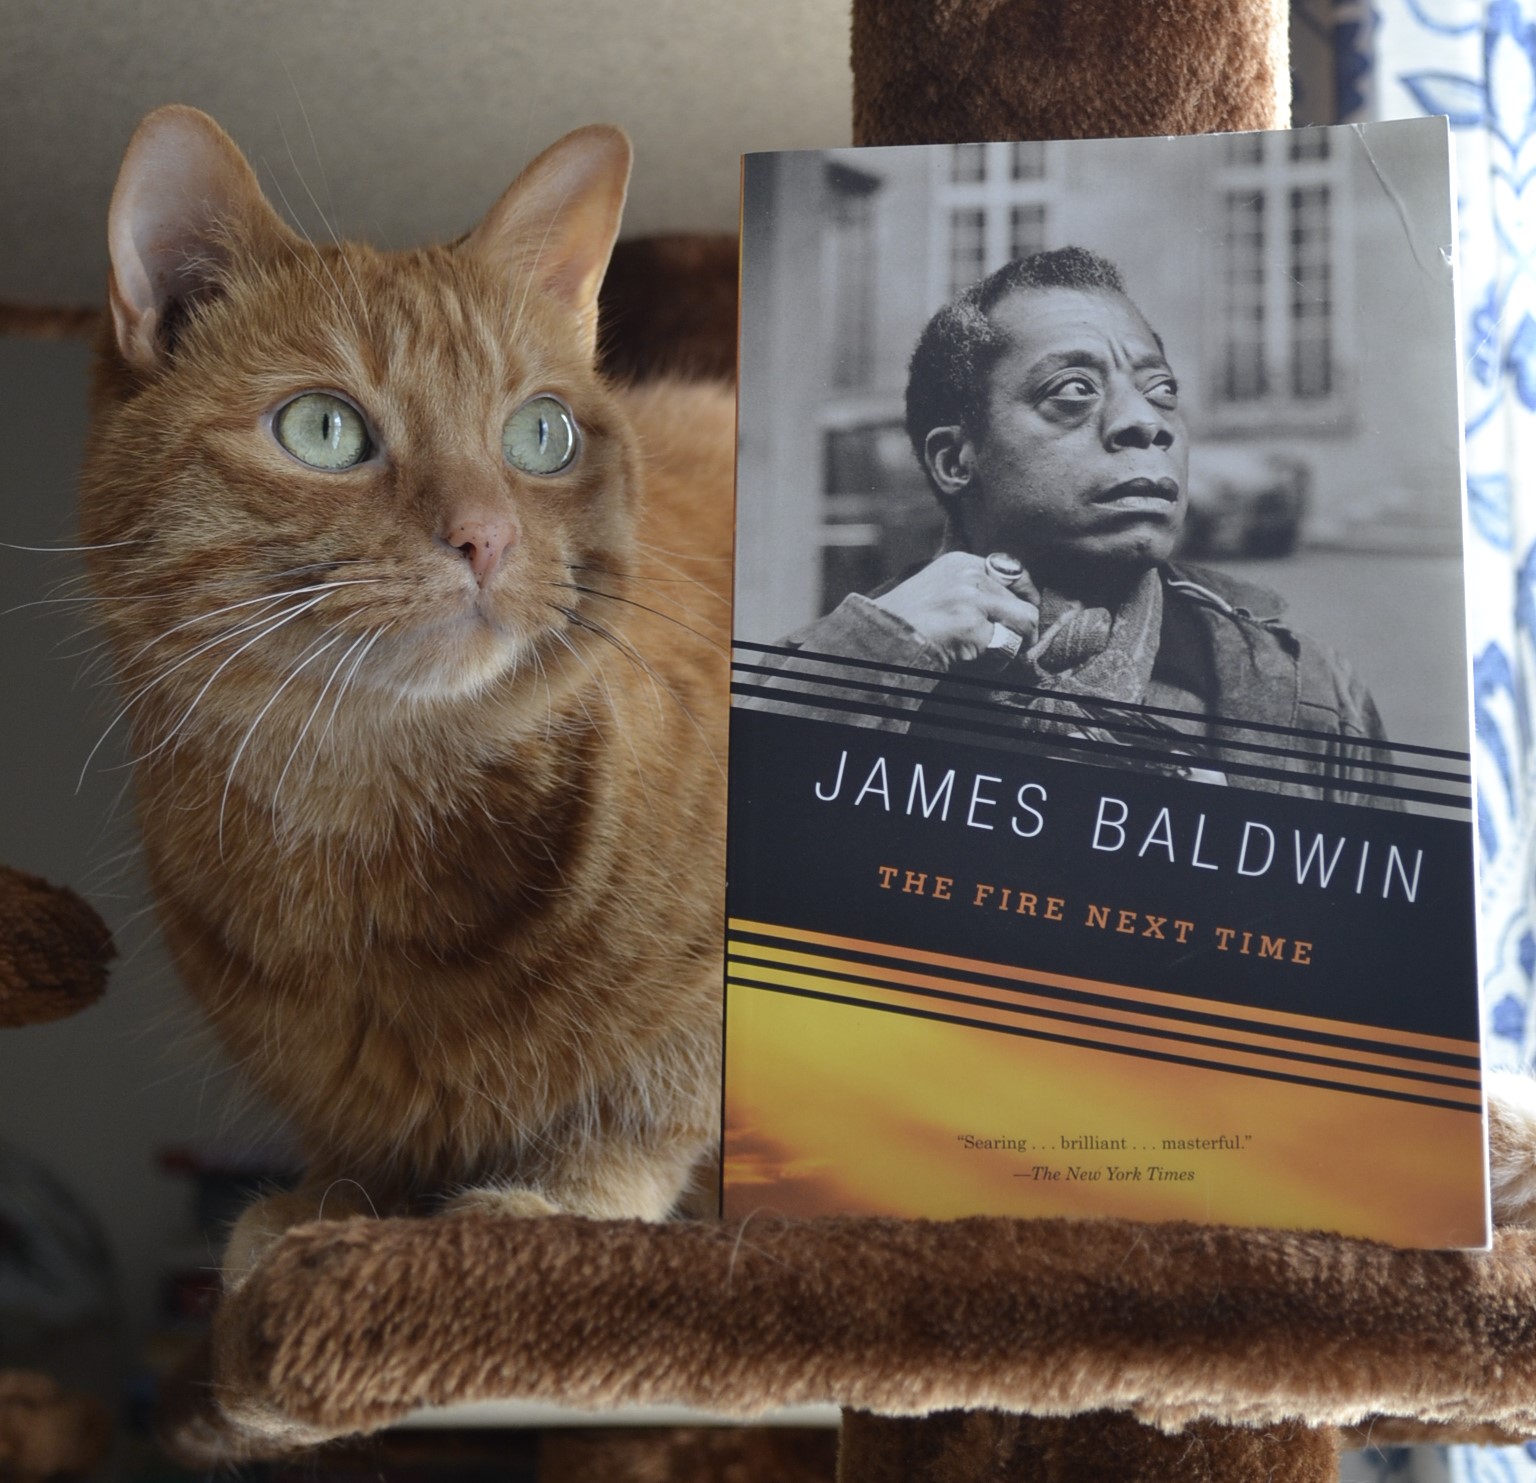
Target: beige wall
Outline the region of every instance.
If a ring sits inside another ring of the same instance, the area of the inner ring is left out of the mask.
[[[473,223],[528,158],[563,132],[594,120],[611,120],[631,131],[638,153],[627,231],[736,227],[739,155],[745,150],[837,146],[850,138],[849,0],[557,0],[322,0],[4,0],[0,16],[0,299],[94,302],[102,295],[102,220],[115,171],[135,122],[157,104],[182,101],[212,113],[248,151],[268,189],[279,186],[306,227],[322,233],[321,213],[342,232],[397,247],[457,234]]]

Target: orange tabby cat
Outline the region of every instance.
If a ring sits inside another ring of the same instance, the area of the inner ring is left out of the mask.
[[[278,220],[239,150],[204,114],[177,106],[152,113],[132,138],[110,208],[111,324],[99,356],[83,485],[83,530],[132,728],[139,816],[162,925],[185,979],[231,1052],[300,1130],[309,1166],[302,1189],[258,1203],[236,1226],[225,1268],[236,1281],[265,1242],[293,1221],[366,1203],[383,1214],[449,1196],[460,1206],[658,1218],[670,1211],[717,1127],[723,826],[724,651],[734,412],[724,387],[613,388],[595,373],[596,296],[619,223],[631,156],[625,137],[606,126],[577,130],[533,161],[474,231],[456,243],[397,254],[303,241]]]

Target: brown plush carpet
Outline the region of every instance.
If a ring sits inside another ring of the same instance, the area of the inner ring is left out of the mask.
[[[917,0],[856,0],[853,6],[854,140],[860,144],[904,144],[976,140],[1123,137],[1285,127],[1289,121],[1286,0]]]
[[[951,1223],[848,1219],[723,1225],[466,1218],[318,1223],[291,1231],[216,1317],[214,1387],[190,1387],[169,1431],[205,1456],[237,1438],[209,1403],[222,1400],[229,1416],[297,1422],[296,1442],[382,1426],[420,1405],[511,1397],[589,1407],[681,1403],[745,1419],[771,1407],[829,1401],[893,1417],[963,1408],[1063,1416],[1114,1408],[1169,1431],[1201,1419],[1220,1423],[1340,1425],[1391,1416],[1429,1424],[1433,1434],[1536,1430],[1536,1233],[1502,1233],[1492,1254],[1408,1251],[1323,1235],[1097,1221],[975,1219]]]
[[[40,1023],[70,1015],[96,1001],[105,989],[108,963],[115,954],[111,934],[96,911],[70,888],[52,885],[40,877],[0,865],[0,1028]]]

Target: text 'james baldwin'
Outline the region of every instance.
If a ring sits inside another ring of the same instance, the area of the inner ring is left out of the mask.
[[[1098,798],[1087,843],[1094,852],[1122,853],[1205,871],[1230,871],[1249,878],[1288,874],[1293,859],[1296,885],[1374,894],[1416,902],[1424,857],[1422,848],[1412,850],[1412,860],[1394,843],[1291,829],[1291,852],[1280,845],[1284,831],[1253,818],[1240,825],[1209,824],[1206,812],[1177,815],[1168,805],[1133,821],[1130,803],[1108,793]],[[1049,796],[1045,785],[1030,780],[1013,787],[1010,801],[1003,776],[973,772],[965,784],[953,767],[931,777],[921,762],[911,762],[903,772],[878,754],[870,765],[850,774],[848,749],[843,749],[832,775],[813,784],[815,799],[984,831],[1005,830],[1024,841],[1046,834]]]

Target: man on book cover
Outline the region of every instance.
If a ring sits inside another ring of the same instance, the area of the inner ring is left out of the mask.
[[[1082,247],[1070,246],[1015,259],[952,298],[929,320],[912,355],[906,392],[906,432],[945,520],[942,541],[933,558],[869,593],[848,595],[832,612],[784,640],[812,652],[929,672],[934,678],[910,682],[884,727],[917,730],[939,718],[962,725],[968,704],[1002,708],[1029,733],[1093,739],[1113,746],[1107,760],[1198,779],[1336,800],[1390,802],[1356,795],[1350,783],[1368,778],[1384,731],[1371,696],[1343,659],[1290,626],[1274,593],[1222,573],[1169,561],[1187,514],[1189,441],[1164,343],[1128,295],[1114,263]],[[1265,748],[1266,776],[1228,771],[1226,756],[1252,758],[1278,727],[1312,734],[1306,749]],[[792,662],[779,683],[799,690],[806,666]]]

